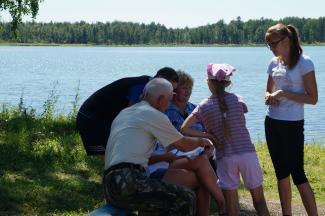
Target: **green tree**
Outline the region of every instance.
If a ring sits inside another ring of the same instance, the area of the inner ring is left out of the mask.
[[[0,0],[0,12],[4,10],[7,10],[10,14],[12,18],[12,29],[16,36],[16,31],[18,26],[22,21],[22,16],[31,14],[32,18],[35,18],[38,12],[39,8],[39,3],[43,1],[44,0]]]

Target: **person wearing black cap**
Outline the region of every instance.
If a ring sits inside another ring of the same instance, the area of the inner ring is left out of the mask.
[[[137,102],[138,102],[140,96],[146,83],[150,81],[153,78],[145,75],[143,76],[122,78],[111,83],[98,90],[89,97],[81,106],[78,112],[76,120],[76,124],[84,146],[87,153],[87,155],[104,155],[106,145],[110,132],[111,125],[114,119],[119,113],[123,109]],[[156,75],[153,77],[159,77],[164,78],[171,82],[174,88],[177,88],[178,76],[175,70],[169,67],[164,67],[157,71]]]

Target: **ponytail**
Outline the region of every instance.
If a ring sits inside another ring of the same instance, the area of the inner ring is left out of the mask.
[[[220,81],[214,80],[216,88],[216,95],[218,99],[218,102],[221,115],[221,122],[222,130],[227,142],[230,143],[231,143],[231,130],[229,125],[227,122],[227,118],[228,106],[225,100],[225,89],[230,83],[230,81],[224,81],[226,80]]]
[[[299,38],[297,30],[294,26],[290,25],[287,26],[287,27],[289,35],[289,38],[291,42],[290,51],[290,61],[288,65],[289,68],[293,68],[297,63],[299,60],[300,56],[302,53],[302,49],[300,45]]]

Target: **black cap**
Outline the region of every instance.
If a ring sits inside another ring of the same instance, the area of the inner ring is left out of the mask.
[[[159,69],[156,74],[155,77],[156,78],[158,77],[167,79],[167,80],[175,82],[178,82],[179,80],[177,73],[173,68],[168,67],[164,67],[160,69]]]

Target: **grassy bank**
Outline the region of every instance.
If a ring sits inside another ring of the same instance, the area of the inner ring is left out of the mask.
[[[103,169],[103,161],[96,158],[87,157],[83,149],[80,138],[75,129],[75,111],[65,116],[53,116],[53,103],[46,102],[43,114],[36,114],[35,110],[24,108],[22,104],[16,107],[8,107],[4,105],[0,108],[0,153],[1,157],[0,164],[0,215],[79,215],[84,214],[104,204],[103,193],[101,183],[101,177]],[[316,195],[319,206],[325,206],[325,176],[324,172],[325,162],[325,146],[317,145],[307,145],[305,149],[306,153],[306,168],[308,177]],[[264,174],[264,188],[268,201],[278,200],[277,191],[272,165],[265,144],[259,142],[257,149]],[[293,189],[293,203],[300,203],[298,192]],[[242,198],[248,198],[250,194],[242,187],[240,193]],[[215,212],[214,205],[210,212]]]
[[[94,44],[90,43],[84,44],[69,44],[47,43],[27,43],[7,42],[0,42],[0,46],[72,46],[76,47],[83,46],[93,46],[114,47],[262,47],[266,45],[264,44],[247,43],[243,44],[192,44],[184,43],[180,44],[172,43],[161,43],[139,44]],[[325,46],[325,43],[304,43],[301,45],[306,46]]]

